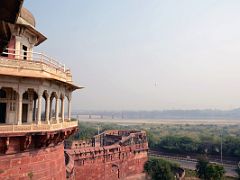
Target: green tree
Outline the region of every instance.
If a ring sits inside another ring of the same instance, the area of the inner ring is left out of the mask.
[[[220,165],[214,164],[208,164],[207,169],[206,176],[207,174],[207,179],[210,180],[220,180],[222,179],[225,172],[224,167]]]
[[[225,171],[223,166],[222,165],[214,164],[210,164],[209,161],[205,158],[200,158],[196,166],[196,170],[199,178],[206,180],[221,180],[223,178]]]
[[[159,146],[161,148],[169,152],[179,153],[196,152],[197,152],[198,148],[198,142],[195,140],[189,137],[185,136],[179,136],[181,137],[175,136],[166,136],[162,138],[160,143]]]
[[[92,126],[84,123],[79,123],[78,125],[79,131],[69,138],[69,140],[83,140],[90,139],[95,135],[97,134],[97,129],[92,127],[90,127]]]
[[[152,158],[154,159],[150,159],[145,165],[144,168],[147,173],[151,178],[153,180],[174,180],[174,175],[173,170],[175,165],[173,165],[167,161],[160,159]]]
[[[197,163],[196,166],[196,170],[198,177],[202,179],[206,179],[207,177],[207,173],[206,175],[207,171],[207,166],[209,163],[208,159],[207,159],[203,157],[202,157],[200,158],[199,158]]]
[[[148,131],[147,132],[148,144],[150,148],[156,148],[156,147],[158,143],[158,139],[157,138],[152,132]]]

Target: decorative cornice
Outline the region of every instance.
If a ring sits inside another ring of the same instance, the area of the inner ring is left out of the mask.
[[[0,155],[9,154],[13,154],[28,151],[55,146],[61,143],[66,139],[77,131],[77,127],[73,127],[71,128],[63,129],[55,131],[38,133],[30,132],[26,133],[28,134],[23,133],[15,134],[9,134],[9,136],[4,137],[0,137]]]
[[[30,133],[47,132],[56,131],[69,128],[75,128],[78,126],[78,122],[76,121],[66,121],[56,124],[39,124],[41,125],[35,124],[31,124],[13,125],[0,125],[0,136],[4,136],[4,134],[25,133]]]

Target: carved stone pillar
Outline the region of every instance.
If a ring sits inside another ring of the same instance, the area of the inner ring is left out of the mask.
[[[41,114],[42,100],[42,95],[40,92],[38,95],[38,111],[37,120],[37,124],[41,124]]]
[[[18,125],[21,125],[22,123],[22,105],[23,97],[22,96],[23,92],[21,91],[19,91],[18,107]]]
[[[46,121],[49,125],[50,123],[49,115],[50,113],[50,98],[49,95],[46,99],[46,113],[45,118],[46,116]]]
[[[19,36],[14,37],[16,38],[15,51],[15,55],[16,53],[15,57],[16,59],[20,59],[21,57],[21,37]]]
[[[56,96],[56,102],[55,107],[56,105],[55,110],[56,110],[55,115],[57,123],[59,123],[59,100]]]
[[[70,122],[71,118],[71,94],[69,94],[68,101],[68,119]]]
[[[61,114],[62,122],[64,122],[65,115],[64,114],[64,110],[65,112],[64,107],[64,96],[61,100]]]
[[[33,121],[37,122],[36,121],[36,99],[34,99],[33,102]]]
[[[52,100],[54,99],[50,98],[50,102],[49,115],[49,120],[51,123],[52,115]]]

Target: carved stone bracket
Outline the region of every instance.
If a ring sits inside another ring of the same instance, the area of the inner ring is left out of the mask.
[[[38,149],[46,147],[55,146],[61,143],[76,131],[77,127],[73,127],[73,128],[59,130],[59,131],[44,132],[37,134],[33,133],[23,134],[22,136],[18,134],[15,137],[13,134],[8,137],[1,137],[0,142],[0,154],[16,153],[21,152],[28,150],[34,149]]]
[[[20,144],[21,147],[20,148],[22,151],[27,150],[30,146],[32,142],[32,136],[30,135],[31,136],[26,136],[22,137],[22,140]]]
[[[4,150],[6,154],[9,148],[10,141],[10,137],[6,137],[5,139],[5,143]]]

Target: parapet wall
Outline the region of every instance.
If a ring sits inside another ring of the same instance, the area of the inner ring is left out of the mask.
[[[76,175],[75,176],[76,180],[114,180],[127,178],[127,177],[143,173],[144,169],[144,165],[147,160],[148,160],[147,155],[147,151],[135,152],[131,151],[130,149],[125,149],[127,150],[120,150],[119,152],[113,153],[107,153],[104,155],[100,155],[96,157],[75,159],[75,171]]]
[[[72,147],[68,142],[69,149],[65,149],[65,151],[69,156],[72,160],[71,168],[72,167],[74,168],[68,172],[70,172],[68,177],[73,177],[77,180],[113,180],[122,179],[144,173],[144,165],[148,158],[148,144],[146,138],[146,133],[142,131],[134,132],[128,132],[124,131],[119,132],[113,131],[108,131],[96,136],[92,139],[92,143],[88,142],[86,147],[80,146],[87,141],[83,141],[73,142]],[[112,137],[113,141],[108,140]],[[99,138],[101,143],[96,143],[96,141],[99,142]],[[106,140],[109,145],[106,145]],[[115,140],[118,139],[118,142]],[[116,137],[112,136],[116,135]],[[108,143],[112,142],[112,144]],[[79,144],[76,146],[74,145]],[[89,145],[92,144],[92,146]]]
[[[0,179],[23,179],[30,180],[28,179],[36,180],[41,179],[64,180],[66,179],[66,171],[64,155],[64,150],[63,143],[60,144],[53,147],[43,148],[39,150],[34,150],[27,152],[20,153],[0,156]]]

